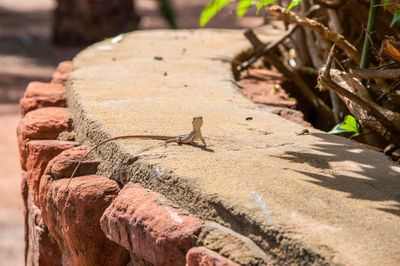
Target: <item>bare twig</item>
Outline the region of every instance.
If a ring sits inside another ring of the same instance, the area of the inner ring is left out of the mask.
[[[333,62],[335,45],[333,45],[330,51],[330,53],[327,60],[326,67],[324,71],[321,76],[320,75],[322,85],[331,89],[335,91],[339,94],[347,98],[361,106],[364,109],[369,112],[370,112],[376,117],[381,120],[387,120],[376,108],[376,107],[372,105],[368,102],[363,99],[356,94],[344,88],[333,82],[330,75],[332,62]]]
[[[276,47],[292,34],[298,28],[297,25],[295,26],[284,34],[280,39],[267,45],[253,56],[251,58],[237,66],[237,69],[239,72],[243,70],[248,68],[250,66],[262,56],[272,50]],[[249,39],[247,35],[246,37]]]
[[[331,77],[331,66],[333,61],[335,44],[331,50],[327,60],[326,66],[318,80],[320,88],[328,88],[333,90],[341,96],[347,98],[350,102],[350,104],[347,100],[346,104],[355,116],[359,118],[361,117],[361,122],[370,125],[372,129],[390,141],[400,144],[398,137],[400,133],[400,114],[391,111],[378,105],[369,98],[368,94],[362,93],[366,91],[366,90],[358,80],[354,80],[358,86],[357,93],[351,91],[350,86],[346,85],[347,89],[333,81]],[[348,106],[353,103],[359,106],[358,108],[354,108],[354,106]],[[341,78],[342,84],[344,84],[343,78]]]
[[[379,54],[380,56],[385,55],[389,57],[397,62],[400,62],[400,45],[399,43],[394,41],[394,40],[387,39],[382,42],[381,47]]]
[[[292,34],[294,32],[299,28],[299,25],[296,25],[289,30],[279,39],[274,42],[265,45],[262,49],[260,45],[258,51],[258,52],[251,57],[251,58],[237,66],[237,69],[239,72],[247,68],[251,65],[259,58],[264,54],[268,53],[268,51],[272,50],[276,47]],[[307,11],[306,16],[311,16],[315,12],[320,9],[320,5],[314,5]],[[245,35],[248,39],[253,37],[246,35],[249,31],[245,31]]]
[[[273,51],[269,51],[265,56],[265,59],[279,71],[283,74],[289,79],[294,82],[294,83],[305,97],[311,104],[315,109],[320,116],[325,118],[318,121],[325,124],[330,124],[326,121],[334,121],[333,113],[329,107],[317,96],[313,92],[299,74],[289,66],[288,66],[279,59],[279,57],[274,54]],[[259,39],[255,35],[253,31],[248,31],[248,34],[246,36],[253,46],[255,46],[259,43],[258,41],[254,42],[255,38]],[[248,35],[254,35],[249,38]],[[257,49],[257,47],[254,48]]]
[[[378,96],[380,97],[377,98],[377,102],[378,101],[390,93],[400,85],[400,80],[396,80],[398,81],[393,82],[388,89]]]
[[[316,32],[325,39],[334,43],[344,51],[352,60],[358,64],[360,63],[360,57],[358,53],[356,48],[341,35],[331,31],[324,25],[314,20],[307,18],[297,16],[294,12],[288,12],[287,14],[285,9],[276,5],[272,5],[266,8],[267,12],[268,12],[276,16],[278,19],[297,24],[298,25],[306,27]]]
[[[341,21],[336,10],[335,9],[327,8],[326,10],[328,17],[328,25],[330,29],[337,33],[342,34],[343,34],[343,29],[341,23]]]
[[[315,2],[322,6],[329,8],[333,8],[333,9],[337,8],[341,5],[343,1],[341,0],[316,0]]]
[[[339,66],[342,70],[344,72],[345,72],[348,78],[352,88],[352,91],[355,91],[355,87],[350,75],[351,74],[346,73],[346,71],[343,66],[338,59],[334,56],[334,59],[335,61]]]
[[[373,40],[373,36],[372,38],[371,34],[375,35],[375,31],[370,33],[370,31],[369,33],[365,27],[364,28],[364,29],[366,36],[368,39],[372,48],[377,56],[379,56],[379,52],[375,46]]]
[[[400,69],[353,69],[352,71],[349,75],[352,77],[367,79],[396,79],[400,78]]]
[[[295,70],[301,74],[306,74],[316,76],[318,76],[318,70],[312,67],[304,66],[300,66],[302,67],[296,67]]]

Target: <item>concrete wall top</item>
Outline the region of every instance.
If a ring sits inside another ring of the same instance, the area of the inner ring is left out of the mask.
[[[104,41],[87,48],[74,59],[74,70],[67,81],[68,99],[78,140],[91,146],[111,137],[135,134],[176,135],[191,132],[191,117],[203,116],[204,122],[202,132],[209,147],[208,151],[191,146],[170,144],[166,148],[161,141],[126,140],[109,143],[98,150],[103,160],[100,173],[124,183],[131,181],[138,182],[165,195],[175,203],[202,218],[217,221],[252,239],[266,252],[272,247],[269,236],[274,235],[277,243],[285,238],[288,245],[301,245],[310,248],[331,262],[353,265],[392,265],[400,263],[400,168],[391,162],[382,154],[365,149],[349,140],[311,129],[309,135],[295,135],[303,127],[262,110],[243,96],[235,85],[230,63],[237,54],[250,47],[240,30],[186,30],[178,31],[159,30],[128,33],[118,42]],[[275,31],[264,33],[264,40],[274,40],[282,33]]]

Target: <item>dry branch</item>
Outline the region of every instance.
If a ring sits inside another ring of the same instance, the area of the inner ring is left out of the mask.
[[[317,3],[322,6],[325,7],[335,9],[333,8],[337,8],[341,6],[343,1],[341,0],[316,0],[315,3]]]
[[[353,69],[349,75],[349,76],[358,78],[367,79],[395,79],[400,78],[400,69],[384,69],[386,70],[380,69]]]
[[[379,54],[381,56],[385,56],[390,58],[400,63],[400,45],[399,43],[392,40],[389,40],[387,39],[382,42],[381,47]]]
[[[299,28],[299,25],[296,25],[289,30],[279,39],[273,42],[266,45],[262,44],[262,41],[251,40],[249,39],[254,37],[247,31],[245,33],[246,38],[256,47],[258,47],[256,52],[252,57],[240,64],[240,65],[236,67],[239,72],[245,69],[246,69],[264,54],[268,53],[271,49],[272,50],[285,40],[287,38]],[[314,14],[316,11],[320,9],[320,5],[314,5],[307,11],[306,16],[310,16]],[[258,39],[257,36],[256,39]]]
[[[325,26],[317,21],[308,18],[300,17],[293,12],[286,13],[285,9],[276,5],[272,5],[268,7],[267,6],[266,11],[276,16],[278,19],[297,24],[301,26],[309,28],[317,33],[323,38],[334,43],[344,51],[358,66],[360,62],[360,57],[358,53],[356,48],[349,42],[344,38],[344,36],[331,31]]]
[[[243,70],[248,68],[250,66],[259,58],[270,51],[275,48],[287,38],[296,30],[300,27],[297,25],[291,29],[286,32],[281,38],[273,42],[266,45],[262,48],[259,45],[258,51],[256,54],[249,59],[245,61],[238,66],[237,65],[237,69],[239,72]],[[253,44],[253,40],[251,40],[252,36],[248,35],[246,35],[250,32],[246,30],[245,35],[248,40],[254,45],[255,43]]]
[[[321,69],[321,73],[318,80],[318,84],[321,90],[328,88],[335,91],[343,100],[350,111],[358,120],[363,125],[369,127],[377,133],[393,143],[400,145],[400,114],[391,111],[373,102],[364,86],[356,79],[351,80],[355,86],[355,90],[353,90],[348,77],[346,73],[336,70],[331,70],[332,61],[333,61],[334,46],[333,46],[330,53],[325,67]]]
[[[321,119],[316,122],[325,123],[326,127],[329,121],[334,121],[334,118],[332,110],[317,96],[314,93],[309,87],[299,74],[295,71],[289,66],[282,62],[279,57],[274,54],[273,51],[269,51],[268,53],[264,55],[266,60],[289,79],[298,87],[301,92],[305,97],[311,104],[315,109]],[[258,49],[259,41],[254,41],[257,37],[252,30],[248,30],[245,36],[252,44],[256,50]]]

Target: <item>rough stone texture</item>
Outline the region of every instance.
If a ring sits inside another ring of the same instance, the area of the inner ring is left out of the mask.
[[[61,265],[61,255],[60,250],[54,238],[50,235],[46,225],[43,220],[40,209],[32,202],[30,195],[29,194],[27,198],[28,210],[28,240],[26,261],[26,265],[54,266]]]
[[[54,97],[36,96],[38,97],[26,98],[21,98],[19,104],[20,102],[20,107],[21,117],[25,116],[28,112],[41,108],[48,107],[65,107],[67,106],[66,101],[66,97],[64,96]]]
[[[136,254],[131,252],[130,255],[131,259],[129,263],[125,266],[152,266],[155,265],[143,259],[138,257]]]
[[[72,72],[73,68],[73,62],[69,60],[68,61],[64,61],[59,63],[57,67],[55,72],[52,74],[52,78],[51,83],[57,83],[61,84],[67,80],[68,75]]]
[[[50,140],[34,140],[27,143],[28,149],[28,153],[26,166],[27,170],[27,183],[29,188],[30,194],[32,200],[35,205],[39,206],[39,191],[40,179],[45,171],[46,167],[50,160],[51,160],[63,151],[73,147],[78,143],[66,141]]]
[[[271,262],[277,262],[276,258],[269,257],[251,240],[243,236],[228,228],[213,222],[205,222],[203,225],[200,233],[196,241],[196,245],[203,246],[213,250],[217,250],[222,255],[242,265],[259,265],[266,261]]]
[[[60,132],[67,130],[71,130],[71,114],[67,108],[53,107],[46,107],[29,112],[26,116],[22,118],[17,128],[18,146],[19,144],[20,158],[21,168],[26,171],[27,148],[26,144],[31,140],[46,139],[56,139]]]
[[[192,247],[192,238],[199,230],[202,222],[197,218],[191,215],[186,215],[180,214],[181,210],[168,206],[165,197],[148,189],[144,189],[140,184],[127,183],[112,204],[105,212],[100,221],[102,229],[109,239],[114,241],[132,252],[136,253],[140,257],[156,265],[185,265],[185,253]]]
[[[129,261],[129,252],[112,241],[108,240],[100,228],[99,220],[104,211],[117,195],[120,189],[118,185],[115,181],[102,177],[94,175],[82,176],[74,178],[67,189],[68,178],[55,180],[49,175],[43,175],[40,185],[40,201],[43,219],[47,225],[50,232],[57,242],[62,254],[62,259],[63,265],[126,265]]]
[[[87,154],[88,150],[85,149],[85,147],[81,146],[69,149],[62,152],[49,163],[45,171],[45,174],[50,175],[54,180],[64,178],[70,178],[75,168],[81,159]],[[97,166],[99,165],[100,161],[94,158],[94,154],[90,154],[84,161],[83,160],[77,171],[74,176],[81,176],[95,174],[97,170]]]
[[[186,256],[186,260],[187,262],[186,266],[238,266],[239,264],[233,262],[228,259],[227,259],[215,252],[208,249],[204,247],[194,247],[189,250]]]
[[[78,141],[95,144],[110,137],[131,134],[175,135],[190,132],[192,116],[202,115],[204,120],[202,131],[209,145],[209,151],[186,145],[155,146],[158,141],[128,140],[111,142],[99,149],[103,159],[98,171],[124,184],[129,181],[137,182],[164,195],[200,218],[218,222],[251,239],[265,252],[280,259],[281,264],[297,258],[296,264],[340,263],[347,265],[395,265],[400,263],[400,230],[400,203],[398,190],[400,167],[391,162],[382,154],[367,149],[346,139],[311,129],[309,135],[296,135],[303,127],[260,109],[240,94],[232,81],[231,62],[242,50],[250,47],[240,31],[215,30],[183,31],[143,31],[126,34],[122,41],[114,44],[107,40],[89,47],[74,59],[74,69],[67,81],[68,102],[72,112]],[[267,37],[272,42],[280,33],[268,32]],[[164,60],[154,60],[154,56],[161,56]]]
[[[75,132],[73,131],[65,131],[61,132],[57,138],[58,140],[71,141],[75,141]]]
[[[53,29],[53,40],[56,44],[64,46],[79,45],[91,43],[102,40],[106,38],[114,36],[120,33],[131,31],[137,29],[139,18],[135,11],[133,1],[131,0],[118,0],[114,1],[102,0],[57,0],[57,6],[55,10]]]
[[[25,91],[24,96],[25,98],[38,97],[36,96],[55,97],[59,97],[65,94],[66,90],[66,89],[63,85],[59,84],[48,83],[40,82],[30,82],[27,87]]]
[[[29,190],[28,191],[27,179],[27,175],[26,171],[22,171],[21,174],[21,193],[23,204],[24,227],[24,241],[25,243],[24,248],[25,246],[24,253],[24,260],[25,266],[27,261],[27,256],[29,244],[29,236],[28,215],[28,207],[27,203]]]

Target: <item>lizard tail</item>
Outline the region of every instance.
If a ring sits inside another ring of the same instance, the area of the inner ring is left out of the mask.
[[[73,171],[69,180],[66,187],[67,190],[69,186],[79,167],[82,163],[88,156],[90,154],[100,146],[106,143],[111,141],[120,139],[137,138],[151,139],[166,140],[174,139],[174,137],[165,136],[161,136],[153,135],[155,136],[141,135],[129,135],[127,136],[120,136],[108,139],[98,144],[91,149],[81,158],[76,166]]]

